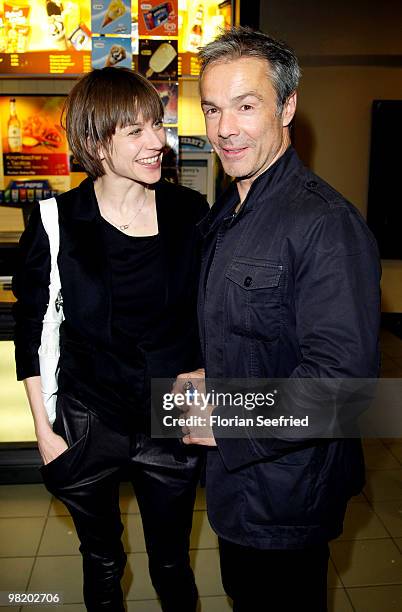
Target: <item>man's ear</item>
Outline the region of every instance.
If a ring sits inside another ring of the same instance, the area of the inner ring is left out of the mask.
[[[282,114],[282,123],[283,127],[288,127],[291,122],[294,116],[296,110],[297,100],[297,93],[295,90],[288,98],[285,103]]]

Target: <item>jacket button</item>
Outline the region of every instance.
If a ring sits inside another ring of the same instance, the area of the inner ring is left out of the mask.
[[[317,188],[318,184],[316,181],[312,180],[310,182],[309,180],[306,184],[308,188],[315,189]]]
[[[252,282],[252,278],[248,276],[247,276],[244,281],[244,286],[247,287],[251,286]]]

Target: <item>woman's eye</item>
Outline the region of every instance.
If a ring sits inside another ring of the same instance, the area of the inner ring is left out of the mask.
[[[129,133],[129,135],[137,135],[141,134],[142,130],[140,128],[136,128],[132,130]]]
[[[154,123],[154,128],[159,129],[163,127],[163,121],[161,120],[159,120]]]

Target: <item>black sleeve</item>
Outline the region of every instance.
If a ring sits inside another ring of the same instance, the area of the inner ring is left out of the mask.
[[[361,216],[341,207],[322,217],[312,231],[316,238],[306,261],[300,263],[297,270],[295,299],[298,340],[302,355],[302,360],[290,376],[298,378],[368,378],[377,377],[379,372],[379,333],[381,309],[380,281],[381,275],[380,260],[376,243]]]
[[[49,299],[50,259],[50,250],[48,237],[41,221],[39,205],[32,212],[28,225],[20,239],[16,272],[12,281],[13,292],[17,300],[13,307],[13,314],[15,321],[15,333],[14,337],[17,379],[22,380],[28,377],[40,375],[38,352],[41,341],[42,323]]]
[[[196,251],[195,268],[193,274],[193,278],[194,282],[192,292],[191,308],[194,310],[194,326],[196,329],[195,335],[196,341],[196,354],[194,362],[194,370],[199,369],[204,367],[204,362],[202,349],[200,339],[197,314],[197,302],[199,286],[199,281],[201,262],[201,253],[202,239],[198,229],[196,226],[196,238],[197,242],[196,247]],[[192,191],[196,205],[195,209],[196,211],[195,221],[197,225],[208,213],[210,209],[208,202],[203,195],[198,192]]]
[[[209,213],[210,209],[210,207],[206,199],[202,196],[201,195],[200,206],[200,210],[199,221],[200,221]]]
[[[289,377],[294,380],[290,388],[302,390],[288,395],[284,411],[287,415],[302,415],[307,405],[308,412],[316,414],[321,410],[328,410],[330,405],[318,397],[315,404],[306,393],[303,398],[303,388],[310,389],[308,383],[303,386],[303,379],[325,379],[374,378],[378,376],[380,359],[379,350],[379,334],[381,307],[380,288],[381,267],[376,243],[360,215],[340,205],[320,218],[305,234],[306,249],[298,255],[295,267],[295,307],[297,338],[301,353],[301,360]],[[214,433],[226,467],[232,470],[262,459],[274,460],[283,455],[315,442],[300,438],[296,440],[274,438],[256,438],[246,428],[243,439],[219,439],[219,429],[215,428]],[[323,416],[321,423],[328,423],[331,417]]]
[[[193,202],[194,210],[194,220],[197,225],[208,213],[210,209],[209,205],[206,199],[202,194],[197,191],[191,189],[190,191]]]

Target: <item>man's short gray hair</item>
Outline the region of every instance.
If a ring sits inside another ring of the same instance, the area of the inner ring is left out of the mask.
[[[237,59],[241,57],[253,57],[267,61],[269,66],[269,76],[277,95],[277,112],[280,114],[287,99],[297,88],[301,74],[297,58],[294,52],[287,44],[276,40],[263,33],[244,26],[230,28],[219,35],[216,39],[200,49],[198,57],[201,63],[200,80],[207,67],[214,63],[220,63]]]

